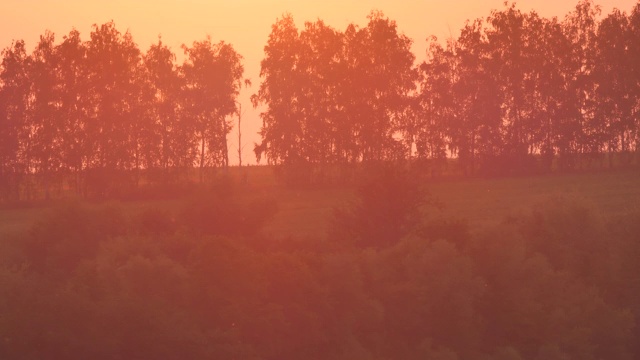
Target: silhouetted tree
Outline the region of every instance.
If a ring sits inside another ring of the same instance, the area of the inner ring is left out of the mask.
[[[472,23],[468,23],[462,31],[456,46],[456,53],[459,58],[457,68],[457,80],[454,86],[454,97],[458,102],[455,113],[450,129],[451,143],[450,148],[457,156],[465,174],[474,174],[478,165],[480,156],[485,162],[498,155],[502,146],[501,128],[502,124],[500,112],[502,102],[499,97],[496,62],[490,56],[490,49],[484,34],[482,21],[477,20]]]
[[[535,140],[533,153],[540,156],[541,168],[548,171],[552,168],[554,157],[562,148],[566,154],[566,145],[562,146],[560,140],[567,137],[563,133],[562,125],[565,119],[565,102],[567,98],[566,83],[561,70],[569,55],[564,49],[568,48],[568,41],[563,32],[562,26],[556,18],[550,19],[539,18],[536,14],[529,14],[529,30],[532,41],[531,50],[532,73],[527,80],[528,89],[532,92],[530,120],[537,124],[531,140]]]
[[[415,69],[410,39],[398,32],[396,23],[379,12],[370,13],[366,27],[350,24],[341,32],[318,20],[298,30],[290,14],[274,23],[261,64],[262,85],[251,101],[262,110],[261,142],[254,149],[259,160],[263,155],[270,164],[284,164],[299,181],[323,181],[324,169],[364,162],[389,161],[416,157],[432,165],[433,174],[442,170],[448,157],[457,158],[461,172],[468,174],[543,170],[579,168],[608,152],[610,167],[618,157],[624,165],[631,161],[630,153],[637,152],[640,133],[640,71],[635,63],[640,53],[640,5],[636,5],[629,15],[617,9],[600,21],[600,8],[590,0],[581,0],[562,22],[521,11],[512,3],[484,18],[467,22],[459,37],[442,44],[430,37],[426,61]],[[198,166],[202,180],[207,166],[229,166],[227,136],[231,129],[243,73],[242,58],[229,43],[213,43],[210,38],[184,47],[186,59],[179,67],[171,50],[159,40],[143,56],[129,32],[120,33],[112,22],[94,26],[89,41],[81,41],[79,31],[73,30],[56,45],[53,33],[46,31],[29,55],[22,40],[3,50],[0,77],[0,193],[3,200],[35,197],[40,189],[46,198],[66,180],[79,194],[104,195],[135,187],[144,175],[153,182]]]
[[[342,86],[345,80],[346,66],[344,59],[344,39],[342,34],[319,20],[313,23],[307,22],[303,31],[299,35],[299,53],[296,69],[299,73],[299,83],[294,86],[299,87],[298,103],[296,117],[302,120],[302,147],[300,156],[303,161],[320,164],[345,160],[344,135],[338,133],[343,124],[345,116],[344,109],[345,104]]]
[[[531,49],[532,38],[540,35],[527,30],[527,20],[520,10],[515,8],[515,4],[511,4],[501,11],[493,11],[488,20],[491,26],[487,33],[492,58],[496,63],[497,78],[499,82],[500,103],[502,107],[503,138],[504,142],[502,155],[508,160],[510,166],[522,165],[529,152],[530,145],[526,136],[534,132],[535,123],[531,121],[530,113],[531,107],[528,96],[531,89],[526,89],[525,78],[530,72],[528,66],[532,56]]]
[[[72,30],[69,34],[63,37],[63,42],[56,46],[56,57],[58,61],[56,65],[57,81],[57,96],[59,116],[58,120],[60,148],[64,173],[71,176],[73,186],[77,194],[81,194],[83,190],[83,179],[82,172],[86,168],[88,156],[87,119],[89,108],[88,88],[89,84],[87,80],[88,72],[88,64],[86,60],[86,43],[82,42],[78,30]]]
[[[50,188],[53,177],[62,167],[62,149],[61,134],[65,129],[61,122],[62,118],[59,109],[59,98],[60,84],[57,71],[58,61],[56,49],[54,43],[54,33],[46,32],[40,39],[31,57],[31,62],[29,70],[29,79],[31,83],[31,99],[30,114],[31,122],[30,126],[33,139],[33,148],[34,160],[33,171],[42,179],[46,200],[50,197]]]
[[[396,23],[379,12],[372,12],[368,17],[369,22],[366,27],[360,29],[351,24],[345,32],[347,54],[346,58],[349,67],[348,86],[350,93],[347,115],[353,130],[353,137],[358,149],[357,159],[363,161],[390,160],[404,157],[408,153],[395,136],[401,133],[403,125],[396,122],[409,104],[407,100],[411,91],[415,89],[417,74],[413,67],[415,56],[410,52],[411,40],[403,34],[398,33]]]
[[[183,46],[186,58],[181,70],[185,82],[182,97],[185,120],[184,124],[193,129],[198,145],[198,153],[197,160],[199,165],[201,181],[203,180],[204,166],[229,166],[228,158],[227,135],[231,130],[231,122],[226,116],[236,113],[236,98],[241,87],[241,82],[244,69],[241,63],[242,57],[235,51],[231,45],[221,42],[214,44],[209,36],[205,41],[195,42],[191,47]]]
[[[570,139],[570,154],[578,154],[577,165],[581,167],[585,154],[599,152],[601,145],[598,140],[594,115],[595,83],[593,75],[593,71],[595,64],[595,46],[597,26],[597,17],[600,13],[600,7],[596,5],[590,0],[581,0],[576,6],[575,10],[568,14],[563,23],[565,34],[570,41],[569,52],[571,56],[567,58],[564,67],[568,90],[567,95],[568,101],[564,103],[567,113],[567,119],[572,126],[568,126],[569,130],[574,128],[576,132],[563,134]]]
[[[31,141],[30,126],[28,120],[28,102],[30,87],[28,76],[28,69],[29,59],[26,52],[24,41],[20,40],[15,42],[2,51],[2,69],[0,73],[0,80],[2,87],[0,95],[0,186],[2,197],[6,199],[19,200],[21,195],[20,186],[24,175],[30,171],[29,164]]]
[[[261,62],[261,70],[260,74],[262,79],[258,93],[251,98],[255,107],[265,103],[268,107],[260,114],[263,124],[260,131],[262,142],[255,147],[256,156],[259,161],[264,153],[269,163],[277,164],[294,161],[301,156],[300,148],[302,141],[302,126],[299,119],[295,116],[299,104],[295,93],[298,89],[297,80],[298,74],[296,66],[296,58],[299,39],[298,30],[291,15],[285,15],[273,25],[267,44],[264,49],[265,57]]]
[[[633,140],[633,148],[636,154],[636,163],[639,158],[637,153],[640,149],[640,68],[634,59],[640,59],[640,3],[637,3],[629,16],[629,44],[628,42],[629,63],[634,65],[628,75],[632,78],[632,84],[631,93],[632,101],[635,132],[635,137]]]
[[[453,87],[457,79],[457,66],[453,39],[449,39],[445,48],[433,36],[429,41],[427,52],[427,60],[421,64],[420,68],[422,73],[420,88],[421,93],[418,98],[419,106],[416,128],[409,136],[415,136],[416,153],[418,157],[432,160],[437,163],[446,163],[447,147],[451,141],[451,132],[454,119],[455,103],[453,91]]]
[[[274,24],[265,52],[261,73],[263,80],[259,92],[253,97],[254,105],[266,104],[267,108],[262,114],[263,126],[261,130],[262,142],[254,148],[259,159],[264,153],[270,162],[278,164],[321,163],[329,161],[350,162],[404,158],[408,153],[396,136],[409,127],[408,121],[411,92],[415,87],[416,73],[413,67],[414,57],[410,50],[411,40],[398,32],[396,23],[375,12],[370,15],[367,27],[359,28],[352,24],[341,34],[320,21],[308,24],[300,34],[289,14]]]
[[[140,95],[138,68],[140,61],[140,52],[129,32],[122,34],[115,27],[113,21],[99,26],[94,25],[90,40],[87,44],[88,80],[90,85],[87,90],[89,102],[85,129],[88,145],[85,151],[87,171],[91,172],[87,176],[97,195],[103,195],[113,187],[118,188],[126,185],[132,180],[126,175],[126,171],[134,169],[138,166],[137,142],[139,114],[138,110]]]
[[[181,103],[181,90],[183,83],[175,63],[175,54],[159,39],[158,43],[151,46],[143,58],[146,78],[145,88],[146,92],[145,103],[145,124],[142,147],[145,167],[150,171],[161,170],[159,181],[166,182],[170,180],[170,173],[172,169],[186,169],[191,167],[195,160],[193,128],[189,126],[183,111],[184,107]]]
[[[635,99],[632,89],[638,85],[633,76],[633,68],[637,59],[633,59],[630,55],[630,34],[629,21],[626,15],[615,8],[615,10],[599,23],[596,44],[597,57],[594,67],[594,76],[597,87],[595,92],[597,105],[595,114],[598,128],[597,132],[601,138],[599,142],[606,148],[602,149],[609,154],[609,167],[613,166],[613,154],[618,153],[627,154],[636,136],[636,129],[633,118],[633,111]]]

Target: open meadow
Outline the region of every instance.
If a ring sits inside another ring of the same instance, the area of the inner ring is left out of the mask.
[[[444,217],[454,217],[467,220],[472,230],[498,224],[511,214],[531,209],[531,206],[547,199],[563,196],[585,201],[606,218],[640,210],[640,171],[623,171],[532,176],[503,178],[442,180],[426,182],[425,186]],[[353,191],[349,188],[328,188],[330,189],[299,190],[278,189],[279,209],[275,216],[267,225],[264,231],[275,236],[315,239],[323,237],[334,207],[341,205],[353,198]]]
[[[587,203],[605,218],[615,217],[640,210],[640,171],[633,169],[594,172],[512,177],[424,180],[423,184],[436,206],[427,209],[429,213],[466,220],[472,230],[498,224],[510,215],[531,209],[532,205],[550,198],[564,197],[576,199]],[[327,227],[335,208],[347,205],[354,197],[353,186],[331,186],[312,188],[293,188],[278,184],[271,168],[253,166],[244,169],[249,173],[245,184],[233,168],[231,173],[237,184],[237,196],[248,199],[259,197],[275,199],[277,210],[262,230],[268,237],[301,239],[310,241],[323,239],[326,235]],[[0,236],[25,231],[39,218],[46,214],[51,205],[47,203],[0,207]],[[167,200],[146,200],[108,201],[109,204],[120,206],[128,213],[135,214],[150,208],[162,209],[174,214],[186,205],[186,199],[171,199]]]

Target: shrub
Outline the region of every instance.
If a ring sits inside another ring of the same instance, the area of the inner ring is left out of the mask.
[[[358,245],[378,247],[394,244],[416,228],[417,223],[421,222],[421,209],[430,202],[425,190],[421,185],[418,178],[408,171],[398,166],[381,165],[378,167],[370,168],[360,180],[356,190],[356,200],[347,207],[335,209],[330,237],[352,242]]]
[[[254,235],[260,230],[267,220],[273,216],[277,210],[275,200],[267,198],[254,198],[242,203],[237,196],[232,196],[233,191],[230,187],[204,192],[189,202],[179,216],[181,222],[196,234],[207,235],[248,236]]]

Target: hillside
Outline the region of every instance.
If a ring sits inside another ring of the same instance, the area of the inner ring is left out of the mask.
[[[605,217],[618,216],[640,208],[640,172],[636,170],[618,170],[606,172],[580,173],[518,177],[425,180],[423,184],[439,206],[439,210],[430,209],[447,217],[452,216],[467,220],[472,229],[497,224],[514,212],[523,211],[548,197],[567,196],[587,201]],[[353,189],[349,186],[294,189],[278,184],[271,167],[246,167],[246,181],[238,170],[232,168],[231,175],[239,190],[237,195],[245,198],[268,197],[275,200],[278,210],[262,231],[267,235],[280,238],[287,237],[313,240],[324,238],[327,225],[334,208],[343,206],[353,198]],[[36,218],[47,211],[49,205],[45,203],[38,205],[0,208],[0,235],[24,230],[30,226]],[[159,208],[174,212],[184,205],[185,199],[149,200],[111,201],[120,204],[132,214],[147,208]]]

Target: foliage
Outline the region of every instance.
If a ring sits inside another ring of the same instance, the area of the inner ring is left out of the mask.
[[[456,359],[467,358],[490,359],[637,358],[636,329],[640,314],[637,281],[637,214],[606,223],[588,204],[576,199],[550,199],[523,213],[513,215],[503,223],[474,233],[460,231],[460,221],[434,219],[410,234],[383,242],[385,247],[347,247],[303,251],[260,246],[260,236],[231,233],[221,236],[191,228],[188,218],[171,219],[158,210],[129,215],[116,208],[66,204],[56,209],[25,235],[23,241],[13,243],[22,255],[0,263],[0,338],[4,339],[0,352],[3,359],[89,357],[99,359],[124,358],[197,358],[296,359],[357,358]],[[33,251],[36,245],[46,250],[46,256]],[[378,219],[380,228],[384,228],[386,219]]]
[[[330,237],[336,238],[342,241],[352,241],[361,246],[387,246],[395,243],[415,229],[421,218],[421,210],[428,200],[425,190],[420,186],[418,177],[401,167],[383,164],[370,167],[365,173],[357,186],[356,193],[356,199],[350,206],[335,209],[333,222]]]
[[[638,165],[639,62],[640,4],[627,13],[617,9],[604,16],[592,0],[580,0],[564,18],[545,18],[534,11],[524,12],[512,3],[491,11],[485,18],[467,20],[458,37],[441,40],[429,36],[425,62],[417,63],[411,48],[413,40],[400,32],[398,24],[378,11],[371,12],[364,27],[352,23],[340,31],[319,20],[307,23],[299,30],[290,14],[273,23],[261,65],[261,85],[251,102],[261,111],[261,141],[254,147],[258,160],[284,166],[283,175],[289,183],[315,184],[348,179],[348,171],[337,170],[356,164],[383,161],[413,160],[435,177],[445,172],[466,175],[520,174],[589,168],[594,161],[608,167]],[[177,63],[175,54],[160,39],[143,52],[129,32],[120,32],[113,22],[94,25],[86,41],[74,29],[57,42],[54,33],[46,30],[29,54],[25,41],[17,40],[2,50],[0,65],[0,202],[59,197],[70,190],[87,198],[112,198],[130,194],[142,186],[188,183],[191,169],[198,168],[200,183],[208,182],[207,168],[229,165],[227,137],[233,127],[229,117],[236,114],[244,69],[243,59],[230,44],[208,38],[182,46],[185,61]]]
[[[333,164],[419,158],[434,175],[442,172],[446,157],[457,157],[460,173],[466,175],[523,173],[580,168],[609,153],[609,167],[613,166],[614,154],[621,153],[621,164],[630,164],[637,149],[637,121],[632,120],[638,111],[637,61],[635,57],[637,6],[630,15],[617,10],[601,20],[599,7],[589,0],[583,0],[563,19],[541,17],[535,10],[524,14],[513,2],[483,18],[467,21],[458,38],[450,38],[443,44],[434,37],[430,37],[425,61],[416,66],[410,50],[411,40],[397,32],[396,24],[377,12],[370,13],[368,26],[360,28],[351,23],[343,32],[332,29],[319,20],[299,30],[289,14],[273,24],[261,66],[262,85],[253,98],[255,106],[267,106],[262,113],[261,143],[254,148],[258,159],[266,157],[268,163],[284,164],[295,169],[305,166],[321,168],[328,162]]]
[[[138,187],[144,170],[150,183],[172,184],[198,161],[200,167],[228,166],[227,135],[232,128],[226,116],[234,114],[243,71],[242,58],[229,43],[212,43],[210,38],[185,48],[185,63],[178,67],[174,53],[160,41],[143,54],[129,32],[121,33],[112,21],[101,25],[94,25],[87,41],[82,40],[78,31],[73,30],[56,45],[54,33],[47,31],[29,55],[24,41],[17,41],[2,51],[0,72],[0,200],[16,201],[22,199],[49,198],[53,190],[69,187],[79,195],[92,198],[115,197]],[[36,194],[41,189],[45,196]]]
[[[225,117],[236,113],[236,101],[241,85],[241,80],[244,69],[241,63],[242,57],[233,49],[232,45],[221,42],[214,45],[209,37],[205,41],[193,43],[192,47],[183,46],[187,59],[181,68],[184,79],[183,104],[186,116],[196,134],[196,139],[199,144],[198,164],[201,169],[206,165],[221,165],[228,166],[228,153],[226,136],[231,130],[231,124]]]
[[[269,163],[290,165],[305,164],[346,163],[386,160],[401,158],[406,151],[395,137],[399,132],[399,125],[395,121],[409,105],[408,94],[415,86],[416,73],[412,68],[414,57],[410,50],[411,40],[398,32],[396,23],[378,12],[372,12],[366,27],[360,28],[351,23],[343,33],[333,29],[320,20],[306,23],[304,30],[298,31],[291,15],[286,15],[274,24],[265,49],[265,58],[261,64],[261,77],[264,79],[257,94],[252,97],[255,106],[267,105],[261,116],[263,123],[261,130],[262,142],[254,147],[258,160],[264,155]]]
[[[254,198],[245,203],[238,201],[232,184],[223,180],[210,190],[199,194],[192,200],[188,202],[179,216],[184,224],[197,234],[204,235],[233,236],[253,236],[261,229],[265,222],[273,216],[277,210],[276,200],[269,198]]]

